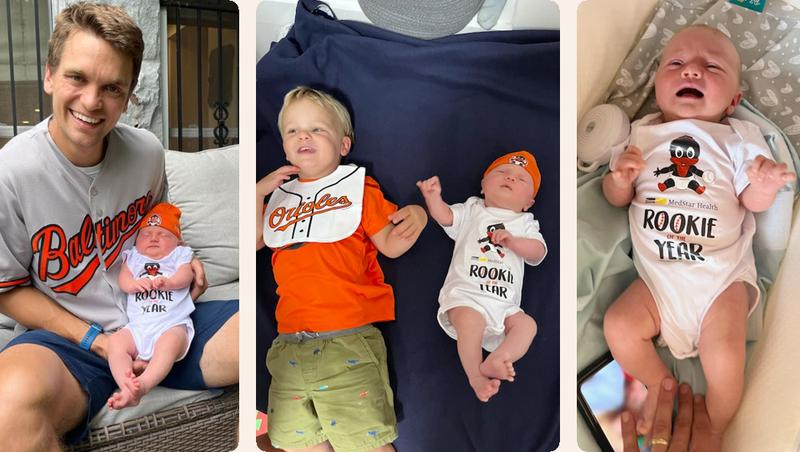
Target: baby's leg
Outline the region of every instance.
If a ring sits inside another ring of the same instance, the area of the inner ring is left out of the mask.
[[[181,357],[187,347],[188,336],[185,325],[178,325],[167,330],[158,338],[155,344],[152,358],[144,372],[137,379],[140,384],[140,392],[136,394],[139,398],[143,396],[164,379],[171,369],[176,360]]]
[[[482,348],[483,333],[485,328],[485,321],[483,315],[474,309],[462,306],[453,308],[447,311],[448,318],[453,325],[457,333],[457,348],[461,362],[470,384],[480,401],[486,402],[499,391],[500,380],[495,379],[489,379],[480,372],[480,365],[483,359]]]
[[[115,393],[108,399],[107,403],[110,408],[119,409],[130,405],[134,398],[132,393],[136,391],[138,383],[134,382],[132,364],[137,352],[134,339],[130,331],[124,328],[109,336],[109,341],[108,360],[112,375],[121,391]]]
[[[641,279],[637,279],[626,289],[607,311],[604,318],[604,335],[613,356],[624,370],[647,386],[648,393],[637,427],[641,434],[649,433],[653,421],[659,389],[662,380],[671,374],[657,353],[652,340],[660,332],[660,318],[654,299],[648,288]]]
[[[730,286],[716,299],[703,320],[698,346],[700,358],[707,382],[706,402],[713,435],[717,441],[721,440],[721,436],[737,409],[742,396],[744,375],[746,328],[748,309],[748,288],[744,282],[736,282]]]
[[[485,376],[502,380],[514,381],[515,373],[513,364],[525,354],[529,348],[537,331],[537,325],[533,318],[523,312],[519,312],[506,318],[504,322],[505,326],[505,338],[499,347],[492,352],[480,366],[481,373]]]

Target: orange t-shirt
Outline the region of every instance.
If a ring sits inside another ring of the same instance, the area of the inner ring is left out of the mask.
[[[321,332],[359,327],[373,322],[394,320],[394,300],[392,288],[384,282],[384,276],[377,260],[377,249],[369,238],[389,224],[388,216],[398,209],[396,205],[384,199],[378,183],[367,175],[365,183],[361,222],[354,233],[349,237],[333,243],[306,242],[273,250],[272,265],[279,298],[276,314],[279,333],[291,333],[300,331]]]

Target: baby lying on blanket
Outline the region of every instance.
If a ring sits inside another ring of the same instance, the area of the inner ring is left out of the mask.
[[[471,197],[464,203],[449,205],[442,200],[440,182],[436,176],[417,183],[425,199],[430,214],[456,243],[449,271],[439,297],[438,320],[443,329],[457,341],[458,353],[469,382],[479,400],[486,402],[499,391],[500,380],[513,381],[515,376],[513,364],[527,352],[537,331],[535,320],[520,309],[524,264],[537,265],[544,259],[547,249],[536,220],[526,210],[531,207],[540,185],[540,174],[534,157],[526,151],[517,151],[498,157],[485,172],[480,185],[485,198]],[[491,352],[484,361],[481,347]]]
[[[604,333],[612,353],[624,370],[644,383],[650,390],[637,426],[641,434],[650,432],[660,382],[671,373],[657,355],[652,339],[658,337],[678,359],[699,355],[708,384],[707,402],[716,448],[741,399],[744,374],[746,320],[759,301],[752,245],[755,224],[752,212],[764,211],[771,205],[779,188],[796,177],[785,166],[768,158],[768,148],[757,125],[727,117],[743,97],[738,87],[741,63],[735,47],[719,30],[705,26],[691,26],[676,34],[663,51],[655,83],[658,112],[633,123],[628,149],[613,156],[603,183],[603,191],[611,205],[628,206],[635,267],[639,276],[605,313]],[[664,444],[667,439],[653,437],[653,444]]]

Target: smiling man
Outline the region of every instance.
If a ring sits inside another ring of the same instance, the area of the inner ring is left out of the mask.
[[[100,410],[116,386],[107,364],[107,335],[126,324],[124,296],[117,283],[121,262],[120,253],[131,246],[137,225],[149,209],[165,195],[164,148],[152,133],[117,123],[137,83],[144,47],[141,30],[121,8],[81,2],[67,7],[59,14],[50,42],[43,89],[52,96],[53,115],[9,142],[0,153],[0,311],[30,329],[10,342],[0,353],[0,450],[29,451],[58,450],[62,439],[72,444],[85,436],[89,420]],[[238,382],[238,300],[200,303],[193,315],[197,334],[184,360],[177,363],[162,384],[173,388],[198,389]],[[206,284],[201,265],[195,263],[194,298],[203,291]]]

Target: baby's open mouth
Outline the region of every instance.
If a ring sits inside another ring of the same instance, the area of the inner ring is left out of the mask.
[[[679,97],[687,97],[699,99],[704,97],[704,94],[700,91],[698,89],[690,87],[686,87],[679,90],[676,94]]]

